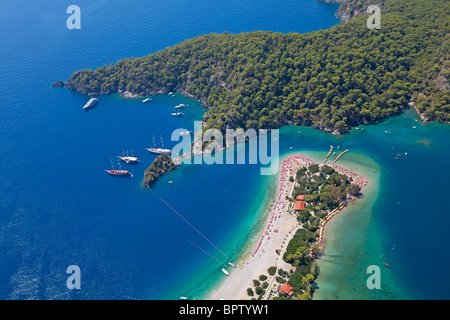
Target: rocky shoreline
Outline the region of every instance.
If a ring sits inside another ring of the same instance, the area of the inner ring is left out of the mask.
[[[385,0],[380,0],[376,3],[370,3],[366,0],[315,0],[318,2],[323,2],[333,4],[341,4],[335,14],[336,17],[342,21],[340,22],[348,22],[351,18],[367,14],[366,10],[369,5],[374,4],[380,5],[382,8]]]

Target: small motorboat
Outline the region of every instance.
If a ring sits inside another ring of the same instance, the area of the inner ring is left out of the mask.
[[[180,133],[181,136],[187,136],[193,133],[191,132],[193,131],[189,131],[187,130]]]

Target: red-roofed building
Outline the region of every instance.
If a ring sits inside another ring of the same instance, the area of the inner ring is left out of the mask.
[[[305,201],[296,201],[294,209],[296,211],[302,210],[304,209],[306,204]]]
[[[287,283],[286,283],[277,291],[281,294],[285,294],[291,296],[293,295],[292,286],[291,286]]]
[[[299,200],[304,200],[304,195],[298,195],[296,199]]]

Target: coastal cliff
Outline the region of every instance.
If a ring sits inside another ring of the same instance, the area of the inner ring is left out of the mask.
[[[176,169],[180,164],[175,163],[169,155],[162,154],[158,155],[151,165],[147,168],[144,174],[144,180],[142,186],[146,188],[150,188],[161,176],[167,173]]]
[[[340,2],[340,6],[336,13],[336,15],[342,22],[346,22],[355,17],[367,15],[367,8],[371,5],[378,5],[383,11],[385,8],[385,0],[379,0],[375,1],[371,0],[347,0]],[[330,1],[334,0],[327,0]],[[335,0],[338,1],[340,0]]]
[[[333,4],[340,4],[339,8],[335,14],[337,18],[344,22],[348,21],[354,17],[362,16],[367,14],[366,10],[367,10],[368,6],[373,5],[377,5],[381,8],[385,8],[384,7],[385,0],[379,0],[375,1],[369,0],[315,0],[318,2],[323,2]]]
[[[340,4],[340,6],[338,10],[337,10],[335,14],[337,18],[341,20],[343,22],[349,21],[351,17],[349,15],[345,14],[345,10],[341,9],[343,8],[342,4],[346,2],[348,0],[315,0],[318,2],[323,2],[331,4]]]

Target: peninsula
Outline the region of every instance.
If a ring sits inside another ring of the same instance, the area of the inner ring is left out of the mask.
[[[155,160],[152,163],[146,170],[144,174],[144,178],[142,186],[146,188],[150,188],[161,176],[175,169],[180,165],[175,163],[172,159],[170,155],[161,154],[157,156]]]
[[[221,298],[230,299],[295,299],[308,300],[312,298],[315,288],[315,280],[320,272],[314,260],[320,256],[323,249],[323,232],[327,222],[340,212],[348,203],[360,196],[360,192],[369,183],[366,179],[352,171],[335,164],[316,163],[306,156],[297,154],[287,157],[281,164],[277,197],[269,208],[270,212],[261,236],[255,246],[254,251],[245,258],[223,283],[210,296],[211,300]]]
[[[373,2],[365,0],[328,1],[341,3],[340,18],[347,21],[328,29],[302,34],[293,32],[288,34],[258,31],[238,34],[223,33],[198,36],[145,57],[124,59],[108,66],[77,71],[64,83],[54,84],[89,95],[118,93],[125,97],[137,97],[178,92],[200,101],[207,109],[204,119],[205,129],[215,128],[224,132],[228,128],[272,129],[291,124],[311,126],[337,135],[347,133],[353,126],[378,122],[411,107],[416,109],[423,121],[450,122],[449,70],[448,53],[450,27],[447,22],[450,2],[443,0],[384,0],[379,3],[382,9],[382,26],[380,30],[367,29],[367,6]]]

